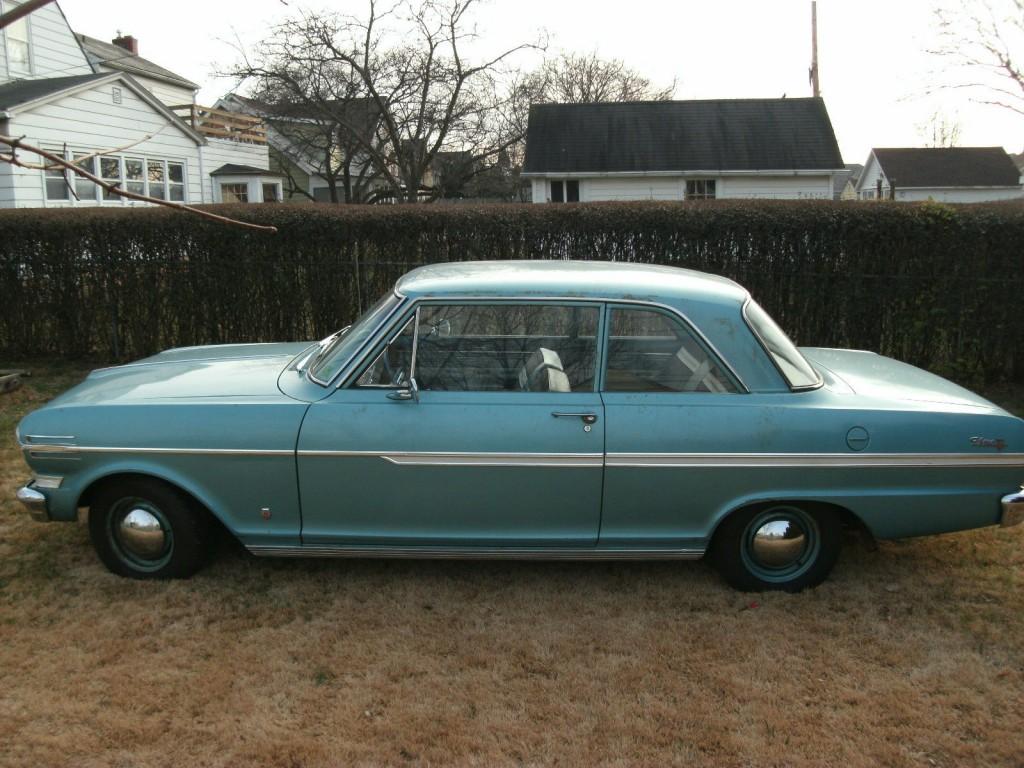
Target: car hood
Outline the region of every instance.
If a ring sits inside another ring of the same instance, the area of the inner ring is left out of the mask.
[[[241,398],[281,396],[277,386],[278,375],[291,359],[309,346],[310,342],[291,343],[226,345],[177,348],[125,365],[95,370],[82,383],[50,402],[55,405],[145,401],[189,398]]]
[[[854,393],[881,400],[927,403],[966,407],[982,408],[1003,412],[998,406],[974,393],[939,376],[905,363],[867,351],[814,348],[800,348],[801,353],[822,373],[827,385],[837,390],[845,388]]]

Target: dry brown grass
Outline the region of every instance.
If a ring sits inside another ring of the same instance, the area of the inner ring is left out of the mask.
[[[1024,764],[1024,551],[1024,529],[991,530],[882,546],[876,554],[848,545],[830,582],[802,595],[742,595],[728,590],[705,564],[538,564],[257,560],[227,545],[212,566],[187,583],[137,583],[109,575],[94,558],[84,526],[35,524],[9,499],[26,474],[10,432],[17,415],[41,402],[81,372],[45,366],[29,386],[0,400],[0,765],[7,766],[661,765],[782,766],[1008,766]]]

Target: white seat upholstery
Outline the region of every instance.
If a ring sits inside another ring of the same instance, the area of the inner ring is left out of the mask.
[[[534,391],[571,392],[571,386],[568,378],[563,369],[561,359],[555,351],[546,348],[540,347],[528,357],[519,372],[518,381],[521,391]]]

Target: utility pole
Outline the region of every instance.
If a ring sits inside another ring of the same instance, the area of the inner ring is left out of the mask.
[[[812,88],[812,94],[815,98],[820,96],[820,89],[818,63],[817,26],[816,0],[812,0],[811,5],[812,47],[812,55],[811,66],[809,70],[809,78]]]

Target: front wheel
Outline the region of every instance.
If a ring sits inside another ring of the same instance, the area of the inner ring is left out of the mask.
[[[725,520],[716,533],[712,546],[712,553],[716,567],[731,586],[744,591],[780,590],[794,592],[819,584],[828,576],[837,560],[841,544],[841,524],[838,512],[831,508],[785,502],[774,502],[738,510]]]
[[[204,561],[208,528],[205,512],[191,499],[171,486],[156,480],[138,477],[114,481],[99,489],[92,500],[89,513],[90,537],[100,559],[109,570],[118,575],[140,579],[188,578],[199,569]]]

